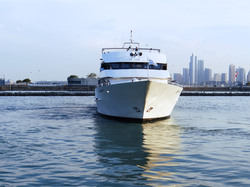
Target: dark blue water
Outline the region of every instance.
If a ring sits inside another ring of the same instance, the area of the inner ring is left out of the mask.
[[[104,118],[96,113],[94,97],[0,97],[0,186],[250,186],[250,97],[181,97],[170,119],[145,123],[128,123]]]

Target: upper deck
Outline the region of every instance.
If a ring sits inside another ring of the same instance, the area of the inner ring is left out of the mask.
[[[125,78],[135,78],[133,77],[142,78],[149,78],[166,79],[170,77],[169,73],[167,70],[166,55],[160,53],[160,49],[146,48],[141,48],[138,42],[134,42],[131,39],[131,42],[125,42],[122,48],[102,48],[102,60],[99,77],[102,78],[120,78],[118,79]]]
[[[145,62],[152,61],[156,63],[166,63],[166,57],[165,55],[160,53],[160,49],[146,48],[140,48],[139,43],[135,42],[125,42],[122,48],[103,48],[102,51],[102,57],[103,63],[125,62]]]

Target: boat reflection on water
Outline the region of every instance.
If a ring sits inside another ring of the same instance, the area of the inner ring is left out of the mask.
[[[170,119],[147,123],[129,123],[103,118],[96,118],[95,123],[96,130],[95,141],[95,151],[98,158],[97,162],[101,163],[103,168],[97,175],[104,178],[106,181],[105,185],[113,185],[117,183],[121,183],[125,185],[151,185],[153,186],[161,184],[165,185],[170,184],[171,177],[174,173],[174,169],[170,167],[173,167],[179,164],[175,162],[175,158],[176,158],[180,149],[180,137],[179,133],[180,129],[178,125],[175,125],[173,119]]]
[[[180,165],[176,161],[178,158],[178,154],[180,151],[181,146],[180,137],[180,130],[179,126],[174,124],[174,119],[167,119],[169,120],[159,121],[155,123],[150,123],[142,124],[143,130],[143,142],[142,147],[146,150],[147,154],[146,158],[147,162],[144,166],[138,166],[144,169],[142,176],[147,178],[147,180],[151,182],[148,183],[153,186],[158,186],[160,182],[162,186],[168,181],[172,181],[172,176],[176,174],[174,167]]]

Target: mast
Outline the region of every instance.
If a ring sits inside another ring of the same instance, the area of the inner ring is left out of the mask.
[[[131,43],[133,43],[132,36],[132,31],[131,29],[130,35],[130,39]]]

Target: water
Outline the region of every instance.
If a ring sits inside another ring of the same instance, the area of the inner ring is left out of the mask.
[[[96,113],[94,97],[0,97],[0,186],[250,186],[250,97],[181,97],[170,119],[145,123],[128,123],[104,118]]]

